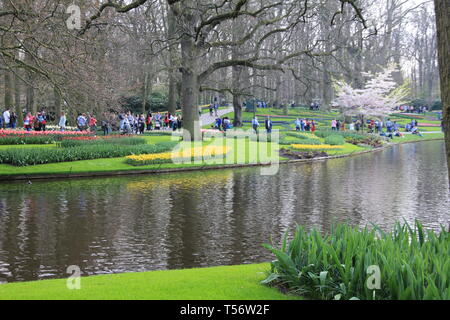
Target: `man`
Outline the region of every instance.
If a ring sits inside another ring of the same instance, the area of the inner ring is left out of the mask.
[[[297,118],[295,122],[296,130],[296,131],[300,131],[301,129],[301,122],[299,118]]]
[[[267,117],[265,121],[265,127],[268,135],[269,134],[272,132],[272,126],[273,128],[272,122],[270,118],[271,117]]]
[[[3,116],[4,129],[5,127],[6,129],[10,127],[10,109],[8,108],[4,111]]]
[[[258,130],[259,124],[257,117],[255,116],[252,120],[252,126],[256,134],[258,134]]]
[[[79,114],[78,118],[77,119],[77,125],[79,130],[81,131],[85,131],[87,128],[87,120],[85,116],[85,114]]]
[[[389,119],[387,119],[386,126],[388,134],[389,132],[390,134],[393,130],[392,131],[393,127],[393,124],[391,120]]]

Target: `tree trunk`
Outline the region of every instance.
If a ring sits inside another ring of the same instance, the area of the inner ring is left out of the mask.
[[[169,81],[168,111],[172,114],[176,114],[177,104],[177,78],[175,74],[177,67],[176,55],[177,49],[177,42],[175,42],[176,36],[176,22],[175,17],[171,9],[169,7],[168,18],[168,36],[169,42],[172,42],[169,49],[170,58]]]
[[[5,108],[9,109],[13,109],[14,105],[13,98],[13,76],[11,71],[7,69],[6,71],[5,69],[4,80],[4,90],[5,88],[4,100]]]
[[[57,122],[60,116],[62,111],[61,104],[61,97],[59,92],[56,87],[55,89],[54,87],[54,104],[56,115]]]
[[[197,65],[198,61],[197,49],[193,39],[190,35],[184,34],[181,39],[182,65],[182,83],[181,96],[183,118],[184,140],[187,141],[195,141],[202,140],[200,124],[199,120],[198,99],[199,90]]]
[[[146,114],[147,105],[148,91],[148,83],[149,75],[147,70],[146,70],[144,75],[142,93],[143,93],[142,98],[142,114]]]
[[[18,74],[16,74],[20,71],[18,69],[15,71],[14,80],[14,93],[15,99],[14,97],[15,102],[16,112],[18,119],[18,126],[22,126],[23,124],[23,108],[21,104],[21,81]]]
[[[449,172],[449,179],[450,177],[450,18],[449,20],[450,12],[450,0],[435,0],[435,4],[437,28],[439,62],[441,81],[441,90],[443,109],[445,135],[446,137],[446,149]]]

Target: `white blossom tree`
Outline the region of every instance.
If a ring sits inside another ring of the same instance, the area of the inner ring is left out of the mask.
[[[378,73],[363,73],[368,80],[362,89],[356,89],[343,80],[335,81],[335,86],[336,94],[335,105],[339,106],[345,115],[354,115],[385,116],[393,113],[395,108],[405,103],[405,99],[410,95],[409,82],[399,87],[394,80],[392,75],[399,71],[396,65],[390,65]]]

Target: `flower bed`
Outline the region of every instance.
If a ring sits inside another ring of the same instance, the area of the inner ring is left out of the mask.
[[[25,166],[43,164],[74,161],[121,157],[136,154],[147,154],[167,152],[173,149],[177,144],[177,142],[167,142],[154,145],[116,145],[112,144],[96,145],[86,145],[67,148],[54,148],[50,149],[46,148],[9,149],[4,150],[0,150],[0,163],[18,166]]]
[[[44,131],[34,131],[6,130],[0,130],[0,145],[10,145],[33,144],[51,144],[60,141],[64,138],[71,137],[82,137],[93,136],[85,132],[75,131]]]
[[[228,154],[231,148],[227,147],[217,146],[207,146],[205,147],[201,147],[186,149],[184,149],[177,151],[155,154],[137,155],[133,155],[126,157],[126,163],[135,166],[141,166],[155,164],[169,163],[175,160],[188,160],[194,158],[202,158],[203,160],[207,160],[211,158]]]
[[[92,145],[119,145],[128,146],[143,145],[147,144],[147,140],[143,138],[132,137],[128,136],[123,138],[118,138],[121,136],[117,136],[117,138],[113,138],[95,137],[76,137],[64,138],[60,143],[59,141],[58,146],[63,148],[83,146]]]
[[[291,147],[295,149],[302,150],[337,150],[342,148],[342,146],[328,145],[316,145],[298,144],[292,144]]]

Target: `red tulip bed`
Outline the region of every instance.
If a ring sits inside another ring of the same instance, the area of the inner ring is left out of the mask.
[[[423,123],[418,123],[418,126],[421,127],[440,127],[440,124]]]
[[[86,132],[74,131],[44,131],[32,131],[4,130],[0,130],[0,145],[13,145],[36,144],[51,144],[62,140],[66,138],[85,138],[87,139],[94,138],[92,134]]]

